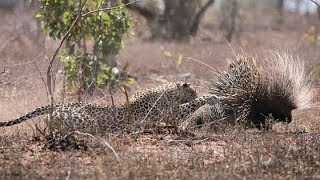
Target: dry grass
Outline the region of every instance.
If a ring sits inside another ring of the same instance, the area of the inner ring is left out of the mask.
[[[238,127],[227,128],[221,132],[196,132],[194,137],[169,133],[132,135],[106,136],[101,137],[112,146],[119,156],[118,162],[111,150],[89,137],[82,137],[89,148],[85,150],[72,148],[66,151],[52,151],[42,148],[45,139],[34,133],[34,126],[32,122],[0,130],[0,179],[215,179],[320,179],[320,104],[319,87],[315,87],[315,98],[311,107],[307,109],[294,112],[293,122],[288,126],[277,124],[273,131],[265,132],[254,130],[245,130]],[[1,16],[0,37],[1,42],[9,42],[0,52],[0,68],[6,68],[7,72],[0,75],[0,120],[6,120],[20,115],[36,107],[47,103],[46,94],[41,78],[41,72],[45,70],[48,61],[45,57],[50,55],[55,47],[56,43],[33,34],[29,27],[34,21],[30,12],[24,12],[23,15],[6,12],[0,12]],[[119,54],[119,59],[122,64],[128,62],[130,66],[130,71],[139,78],[137,83],[131,87],[132,91],[153,86],[168,80],[184,80],[192,82],[200,93],[207,92],[205,81],[209,80],[212,74],[208,68],[193,61],[182,60],[182,64],[176,65],[179,54],[202,61],[215,68],[219,68],[225,65],[225,59],[233,56],[230,46],[224,42],[220,42],[213,38],[208,40],[208,35],[200,31],[200,35],[189,44],[179,44],[164,42],[151,42],[138,39],[131,39],[127,41],[125,49]],[[310,26],[304,18],[292,15],[284,26],[277,30],[260,27],[256,24],[257,28],[245,27],[240,39],[232,44],[236,51],[244,50],[253,54],[265,54],[267,49],[286,48],[299,55],[301,59],[306,59],[309,71],[319,64],[317,53],[311,44],[303,38],[303,33]],[[88,98],[89,101],[97,100],[107,93],[100,91],[93,97]],[[125,100],[121,93],[116,93],[115,98],[118,102]],[[110,100],[108,96],[98,103],[106,104]],[[61,74],[58,74],[57,87],[61,84]],[[171,56],[166,56],[164,51],[170,51]],[[55,95],[59,101],[59,90]]]
[[[39,149],[39,142],[24,138],[13,137],[7,138],[2,136],[1,143],[1,164],[0,174],[1,179],[42,179],[47,177],[54,179],[59,179],[67,177],[69,171],[71,179],[104,179],[108,178],[129,179],[204,179],[209,178],[236,179],[245,177],[249,179],[266,179],[319,178],[320,168],[319,142],[320,136],[314,133],[303,134],[297,133],[257,132],[249,132],[235,129],[235,131],[222,134],[206,135],[193,139],[167,135],[145,135],[136,139],[131,137],[113,138],[107,138],[119,155],[121,162],[117,161],[112,152],[98,145],[92,144],[89,150],[71,150],[63,152],[55,152]]]

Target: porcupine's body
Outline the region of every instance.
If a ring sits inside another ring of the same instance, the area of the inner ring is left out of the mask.
[[[254,59],[243,55],[237,55],[235,60],[229,62],[226,70],[217,72],[217,76],[210,89],[212,94],[219,99],[219,104],[218,108],[222,108],[224,115],[223,119],[232,119],[231,121],[243,124],[247,127],[265,128],[267,129],[271,128],[271,124],[266,121],[270,118],[276,121],[290,123],[292,120],[292,110],[306,107],[309,103],[312,97],[311,86],[311,82],[309,81],[305,71],[304,64],[298,59],[286,53],[278,53],[274,52],[269,56],[261,61],[261,66],[258,67]],[[191,117],[188,121],[194,124],[199,124],[199,120],[205,119],[206,123],[222,119],[221,113],[212,113],[212,111],[219,112],[215,107],[211,106],[200,114],[195,113],[195,116]]]

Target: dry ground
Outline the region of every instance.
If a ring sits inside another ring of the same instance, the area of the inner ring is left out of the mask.
[[[196,132],[194,137],[166,132],[158,134],[104,136],[103,138],[113,147],[119,158],[117,159],[112,151],[102,143],[86,138],[87,150],[81,149],[73,149],[61,152],[52,151],[42,148],[45,142],[41,136],[34,131],[34,122],[26,123],[10,128],[0,129],[0,179],[216,179],[320,179],[320,102],[318,81],[315,77],[315,98],[309,109],[294,111],[294,121],[288,126],[277,124],[274,130],[269,132],[264,132],[256,130],[245,130],[238,127],[228,128],[218,132]],[[269,28],[270,19],[264,17],[253,24],[245,24],[240,37],[229,46],[225,41],[217,38],[218,34],[210,31],[218,31],[215,25],[210,24],[210,17],[197,38],[188,43],[153,42],[137,37],[127,40],[125,48],[118,57],[121,64],[130,63],[129,71],[139,79],[131,88],[132,92],[142,88],[151,87],[164,82],[174,80],[185,80],[193,83],[202,94],[207,91],[208,82],[212,76],[211,69],[189,58],[195,59],[205,63],[215,68],[222,68],[226,63],[226,58],[233,58],[232,48],[237,52],[245,51],[260,57],[268,53],[268,50],[287,49],[296,54],[306,61],[308,69],[316,73],[320,63],[319,58],[319,47],[315,47],[304,38],[303,34],[310,26],[310,19],[290,14],[284,25],[276,29]],[[41,77],[45,73],[47,61],[58,44],[34,32],[35,22],[31,12],[15,13],[0,10],[0,73],[4,68],[7,72],[0,75],[0,120],[3,121],[20,115],[47,102],[45,90]],[[109,103],[109,97],[104,97],[103,91],[98,91],[94,97],[89,97],[88,101],[97,101],[97,103]],[[62,75],[58,72],[57,79],[57,90],[61,85]],[[136,31],[140,34],[144,32],[143,25],[139,24]],[[180,53],[184,58],[181,64],[176,62]],[[117,101],[123,100],[123,95],[115,94]],[[58,100],[60,96],[58,89],[56,93]]]

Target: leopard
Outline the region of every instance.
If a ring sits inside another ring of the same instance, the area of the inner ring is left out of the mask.
[[[145,122],[151,123],[156,123],[166,114],[173,120],[180,120],[189,116],[193,112],[205,104],[209,103],[210,105],[216,101],[214,95],[206,95],[198,97],[196,90],[189,83],[181,81],[175,81],[153,88],[142,90],[135,93],[128,102],[117,105],[109,105],[105,106],[91,103],[75,102],[58,103],[52,106],[46,105],[38,108],[12,120],[0,122],[0,127],[12,126],[42,115],[48,114],[52,110],[52,119],[49,123],[53,124],[54,127],[65,127],[69,131],[79,131],[91,133],[100,133],[113,132],[117,130],[122,129],[127,125],[139,122],[140,125]]]

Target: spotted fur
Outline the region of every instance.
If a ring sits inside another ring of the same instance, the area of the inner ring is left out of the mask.
[[[69,129],[76,130],[82,130],[88,132],[104,132],[112,130],[115,128],[122,128],[126,123],[135,122],[149,122],[154,123],[161,119],[166,113],[172,119],[176,119],[178,120],[186,117],[201,106],[207,103],[211,103],[216,100],[214,96],[204,96],[197,98],[197,92],[187,83],[178,81],[176,82],[166,84],[159,87],[138,92],[133,96],[129,102],[115,107],[109,106],[102,106],[94,104],[89,104],[72,102],[56,104],[53,109],[53,124],[64,125]],[[12,120],[3,122],[0,122],[0,126],[10,126],[21,123],[29,119],[42,115],[48,114],[50,107],[48,106],[43,106],[22,116]]]

